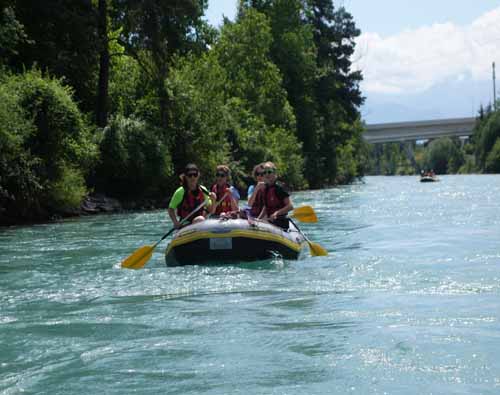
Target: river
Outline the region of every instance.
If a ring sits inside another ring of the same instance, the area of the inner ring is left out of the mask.
[[[319,223],[301,226],[310,239],[330,251],[327,257],[310,257],[297,261],[274,260],[239,266],[216,266],[164,267],[164,241],[145,268],[137,271],[120,269],[119,262],[139,247],[157,241],[170,226],[164,211],[79,218],[58,223],[0,229],[0,394],[299,394],[499,394],[500,386],[500,176],[478,176],[443,176],[439,183],[419,183],[417,177],[366,177],[364,183],[325,190],[294,193],[294,205],[311,204],[318,214]]]

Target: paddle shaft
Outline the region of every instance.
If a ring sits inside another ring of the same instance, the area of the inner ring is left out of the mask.
[[[181,220],[179,224],[181,225],[185,223],[187,221],[198,211],[203,207],[206,205],[207,201],[205,200],[190,213],[184,218]],[[157,243],[156,242],[153,248],[157,245],[167,237],[174,231],[178,228],[174,227],[168,231]]]
[[[193,210],[190,214],[180,221],[181,225],[185,223],[189,218],[206,204],[206,201],[205,201]],[[158,244],[167,237],[174,231],[178,228],[175,227],[171,229],[155,244],[155,246]],[[224,200],[229,192],[228,190],[223,197],[218,201],[216,203],[214,209]],[[209,214],[207,218],[208,219],[213,214]]]
[[[228,189],[220,200],[216,202],[214,207],[213,209],[215,213],[215,211],[216,209],[220,204],[227,196],[230,192],[230,190]],[[208,220],[214,213],[210,213],[207,217]]]
[[[310,242],[310,241],[307,237],[300,229],[296,223],[290,218],[289,217],[289,221],[294,225],[297,230],[304,238],[309,244]]]

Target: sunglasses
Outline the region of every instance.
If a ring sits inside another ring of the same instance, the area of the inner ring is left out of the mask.
[[[268,169],[264,170],[263,174],[267,174],[268,175],[273,174],[277,171],[274,169]]]
[[[259,176],[263,176],[264,174],[264,172],[257,172],[254,174],[258,177]]]
[[[197,172],[193,172],[195,173],[187,173],[186,176],[190,178],[192,178],[197,177],[199,173]]]
[[[227,174],[223,173],[216,173],[216,177],[223,178],[223,177],[227,177]]]

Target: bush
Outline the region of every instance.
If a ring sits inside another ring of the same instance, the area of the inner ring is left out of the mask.
[[[475,159],[473,155],[466,155],[465,158],[465,162],[460,168],[458,171],[459,174],[472,174],[478,172],[478,170],[476,166]]]
[[[431,141],[425,152],[425,157],[424,161],[425,165],[428,169],[433,169],[438,174],[456,173],[465,161],[463,154],[455,142],[449,138],[442,138]]]
[[[70,210],[79,206],[87,193],[87,190],[85,180],[81,172],[77,169],[66,167],[62,171],[60,178],[56,181],[50,184],[48,189],[49,203],[52,207],[50,208],[58,211]]]
[[[474,137],[476,141],[476,155],[479,164],[481,168],[486,169],[486,164],[487,158],[490,152],[493,148],[497,141],[500,136],[500,111],[490,114],[479,126]]]
[[[35,130],[34,125],[18,102],[19,98],[16,93],[8,90],[5,84],[0,84],[0,208],[0,223],[5,222],[1,218],[8,215],[12,217],[24,217],[30,209],[36,205],[36,200],[42,189],[39,178],[34,169],[39,164],[38,160],[25,151],[23,146],[24,142]]]
[[[488,154],[486,160],[485,167],[485,171],[488,173],[500,173],[500,138],[497,138],[497,139],[492,149]]]
[[[82,177],[90,171],[97,156],[96,146],[92,141],[90,131],[81,113],[72,99],[72,92],[58,80],[50,78],[43,78],[39,71],[31,71],[22,75],[5,77],[0,84],[0,125],[1,163],[3,177],[1,183],[4,197],[9,196],[10,215],[30,218],[45,216],[47,208],[74,207],[80,205],[75,196],[83,196],[86,192],[81,190],[83,183],[74,184],[75,194],[64,191],[59,186],[64,184],[69,174],[74,174],[70,178],[74,180],[76,172]],[[66,189],[73,187],[69,184]]]
[[[103,138],[100,145],[101,159],[97,169],[97,186],[99,190],[113,196],[138,197],[151,196],[166,191],[168,179],[172,174],[171,163],[167,148],[158,137],[158,131],[148,125],[143,121],[132,118],[127,118],[119,115],[110,121],[109,125],[104,129]]]

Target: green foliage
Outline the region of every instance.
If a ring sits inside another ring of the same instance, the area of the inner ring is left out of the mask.
[[[175,114],[171,124],[171,154],[177,166],[178,174],[186,163],[197,163],[203,175],[211,177],[216,165],[229,162],[229,146],[225,138],[226,121],[225,116],[223,87],[225,79],[224,71],[213,56],[206,55],[196,59],[190,58],[183,61],[179,60],[176,68],[172,70],[171,77],[167,82],[171,98],[172,109]],[[207,184],[212,181],[206,179]]]
[[[72,100],[71,91],[55,79],[43,78],[37,70],[18,76],[11,76],[4,79],[0,86],[0,118],[1,164],[3,177],[1,181],[3,193],[12,212],[24,217],[37,216],[47,208],[66,208],[78,206],[82,197],[86,192],[83,176],[90,171],[97,156],[97,150],[91,138],[89,129],[76,105]],[[73,186],[68,180],[75,181]]]
[[[73,89],[82,109],[87,112],[95,109],[94,103],[97,80],[99,42],[97,38],[97,21],[95,10],[90,1],[50,0],[43,1],[33,0],[15,1],[16,18],[23,27],[27,39],[20,42],[17,48],[18,55],[11,58],[11,64],[14,71],[21,72],[36,65],[43,71],[65,80]]]
[[[459,148],[459,143],[449,138],[442,138],[431,141],[425,154],[425,166],[429,169],[434,169],[435,173],[439,174],[456,173],[465,161],[463,154]]]
[[[49,181],[55,180],[60,177],[63,167],[73,164],[86,173],[90,170],[97,156],[97,150],[92,141],[92,136],[84,118],[72,98],[72,93],[71,89],[63,85],[59,80],[51,78],[43,78],[40,72],[32,71],[19,76],[12,77],[6,84],[6,89],[12,92],[17,92],[19,103],[33,121],[37,131],[26,140],[26,144],[30,147],[31,154],[39,157],[42,161],[39,171]]]
[[[282,88],[282,80],[279,70],[270,58],[270,53],[272,37],[268,19],[262,14],[254,10],[248,10],[245,15],[238,23],[225,25],[222,29],[220,40],[214,49],[219,62],[226,72],[227,78],[227,84],[224,91],[228,97],[236,97],[244,100],[249,110],[256,114],[262,115],[266,124],[280,126],[290,130],[295,127],[295,120],[292,109],[288,103],[286,91]]]
[[[31,156],[25,148],[24,143],[35,130],[34,126],[24,110],[19,104],[19,98],[17,93],[7,88],[6,83],[0,83],[0,208],[0,223],[3,215],[20,216],[24,215],[28,208],[32,206],[37,196],[42,190],[38,177],[34,171],[39,161]]]
[[[294,187],[301,187],[305,185],[303,177],[303,161],[301,153],[301,146],[295,135],[295,119],[292,108],[288,102],[286,92],[282,85],[281,74],[270,58],[272,36],[268,18],[256,11],[249,9],[237,23],[224,25],[220,39],[214,49],[218,61],[225,73],[225,82],[222,89],[228,99],[225,106],[227,125],[227,134],[235,160],[239,162],[248,174],[255,164],[267,160],[275,161],[284,181]]]
[[[488,113],[479,123],[474,134],[474,139],[476,143],[476,158],[480,168],[485,170],[487,166],[486,164],[489,153],[493,148],[498,138],[500,138],[500,110]]]
[[[371,145],[371,148],[366,151],[360,150],[367,153],[367,162],[365,170],[368,174],[383,175],[404,175],[415,174],[417,170],[408,158],[409,154],[415,150],[414,143],[408,142],[401,143],[388,143]],[[362,157],[357,159],[362,162]],[[418,155],[418,149],[417,151],[416,158]],[[407,145],[411,143],[411,147]]]
[[[335,9],[331,0],[242,0],[239,5],[238,20],[244,20],[254,9],[264,13],[270,20],[272,38],[271,57],[283,76],[283,82],[296,119],[296,135],[302,144],[302,155],[305,160],[305,174],[309,184],[314,187],[334,184],[341,179],[351,179],[345,175],[351,173],[344,168],[341,172],[346,173],[337,179],[340,163],[338,155],[343,155],[343,160],[352,157],[355,162],[361,153],[362,145],[348,142],[356,133],[353,126],[360,115],[358,109],[363,101],[358,85],[362,78],[360,72],[351,70],[351,56],[354,52],[355,38],[361,33],[355,26],[351,15],[342,8]],[[351,168],[361,172],[362,166],[354,163]]]
[[[109,92],[110,112],[113,114],[120,114],[126,116],[130,116],[136,112],[137,108],[137,102],[144,96],[147,85],[143,78],[139,64],[134,58],[126,55],[112,57],[112,64],[109,85]]]
[[[169,112],[169,95],[164,82],[168,76],[172,60],[177,55],[192,52],[201,53],[206,49],[214,35],[201,16],[208,5],[207,0],[184,0],[180,2],[176,0],[154,0],[148,1],[118,0],[114,2],[116,9],[113,15],[114,22],[122,27],[120,41],[128,53],[136,59],[155,91],[158,102],[158,115],[161,127],[166,128],[168,124]]]
[[[488,153],[485,164],[485,172],[490,173],[500,173],[500,138],[497,138],[497,139],[493,147],[489,153]]]
[[[205,177],[204,182],[211,185],[214,166],[223,163],[231,165],[234,183],[244,188],[254,164],[270,160],[277,164],[281,179],[292,188],[316,187],[350,181],[364,172],[367,155],[366,144],[362,142],[358,108],[363,100],[359,91],[360,73],[352,70],[350,60],[359,31],[348,13],[342,8],[335,9],[331,0],[241,0],[236,23],[226,20],[219,32],[208,25],[203,16],[208,0],[129,0],[72,2],[68,0],[49,0],[45,2],[5,0],[0,7],[0,73],[0,106],[0,200],[10,203],[9,211],[18,216],[44,215],[59,209],[70,210],[77,205],[89,188],[119,197],[164,197],[178,185],[176,176],[188,161],[197,163]],[[112,119],[103,131],[87,122],[92,119],[100,126],[106,125],[106,119]],[[35,65],[42,71],[24,72]]]
[[[103,136],[100,146],[101,160],[97,169],[97,187],[113,196],[140,197],[152,195],[165,192],[168,179],[171,175],[171,163],[167,148],[157,137],[157,131],[143,121],[118,115],[110,121],[109,125],[104,129]]]
[[[465,162],[460,168],[458,171],[459,174],[472,174],[478,172],[477,167],[475,161],[475,159],[473,155],[465,155]]]
[[[47,203],[54,211],[69,210],[79,207],[87,193],[86,183],[81,171],[77,169],[69,167],[63,167],[60,177],[48,186],[47,191],[48,198]]]
[[[6,5],[0,5],[0,64],[5,63],[13,56],[18,55],[18,51],[17,49],[19,44],[26,41],[27,38],[22,24],[17,20],[13,7]]]

